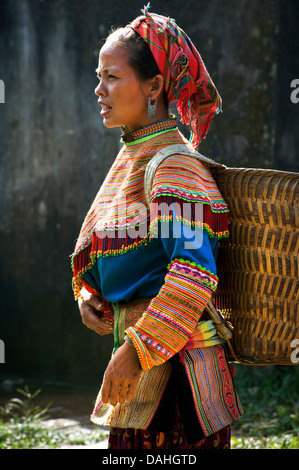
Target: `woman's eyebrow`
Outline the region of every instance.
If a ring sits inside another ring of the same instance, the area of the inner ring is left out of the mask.
[[[111,73],[111,69],[108,67],[109,68],[98,69],[100,68],[95,69],[95,71],[97,75],[105,73],[107,74]]]

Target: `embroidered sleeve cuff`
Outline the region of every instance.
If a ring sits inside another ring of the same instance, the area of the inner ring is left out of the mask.
[[[131,327],[126,330],[127,340],[128,341],[135,347],[140,363],[141,366],[143,370],[148,370],[152,368],[154,364],[153,363],[150,352],[147,348],[146,344],[141,340],[138,334],[133,327]]]

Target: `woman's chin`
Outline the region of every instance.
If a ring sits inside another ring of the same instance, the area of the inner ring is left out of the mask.
[[[106,128],[112,128],[121,127],[121,124],[117,124],[110,120],[105,118],[103,118],[103,123]]]

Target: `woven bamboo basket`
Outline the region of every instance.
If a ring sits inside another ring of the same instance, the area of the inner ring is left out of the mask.
[[[299,292],[298,286],[299,212],[298,206],[299,194],[299,174],[274,170],[231,168],[216,166],[212,172],[219,188],[230,209],[230,237],[220,242],[218,264],[219,285],[215,297],[215,305],[232,324],[234,328],[230,346],[230,359],[247,364],[271,364],[292,365],[297,363],[292,354],[294,347],[294,339],[299,339],[299,310],[298,306]]]

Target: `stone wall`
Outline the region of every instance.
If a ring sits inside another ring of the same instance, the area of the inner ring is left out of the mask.
[[[0,251],[1,318],[0,339],[5,343],[5,364],[0,363],[0,373],[63,382],[98,384],[110,354],[112,338],[101,338],[83,326],[71,290],[70,258],[82,220],[118,150],[120,133],[118,129],[108,130],[102,125],[96,98],[93,91],[97,83],[95,72],[99,47],[111,27],[125,24],[138,15],[143,2],[132,0],[71,0],[2,0],[0,4],[0,78],[5,86],[5,103],[0,103],[0,211]],[[294,2],[267,0],[212,0],[208,1],[152,0],[152,11],[174,17],[190,36],[200,51],[211,75],[223,98],[223,113],[215,118],[201,152],[231,166],[268,167],[298,172],[299,104],[290,102],[291,82],[298,73],[298,10]]]

